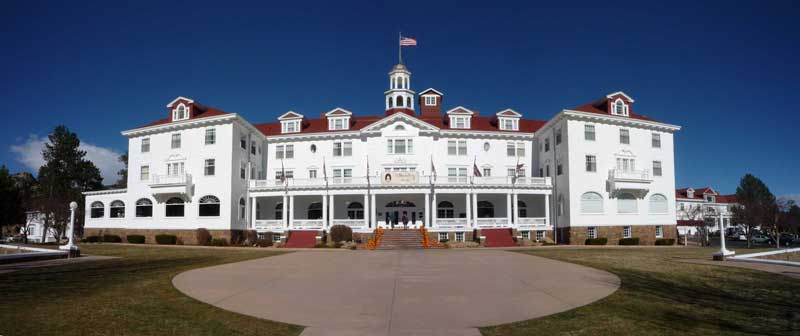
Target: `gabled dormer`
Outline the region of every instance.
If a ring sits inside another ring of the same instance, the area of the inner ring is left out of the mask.
[[[716,202],[716,198],[719,194],[714,190],[712,188],[708,187],[703,190],[703,199],[707,202],[715,203]]]
[[[496,114],[498,121],[498,129],[506,131],[519,131],[519,122],[522,116],[521,114],[509,108],[501,111]]]
[[[418,104],[420,107],[420,117],[441,117],[441,109],[442,103],[443,93],[440,92],[432,88],[428,88],[419,94],[419,100]]]
[[[634,101],[631,97],[627,95],[621,91],[616,92],[606,96],[607,111],[612,115],[621,116],[629,116],[632,111],[632,105]]]
[[[289,111],[282,115],[278,119],[281,124],[281,133],[284,134],[293,133],[297,133],[301,131],[302,121],[304,117],[303,115],[292,111]]]
[[[353,113],[349,111],[338,107],[326,113],[325,112],[325,117],[328,121],[328,130],[348,130],[349,128],[352,114]]]
[[[686,190],[686,192],[687,198],[691,199],[695,197],[694,196],[695,190],[691,187]]]
[[[178,97],[172,101],[168,104],[166,106],[168,109],[170,116],[170,120],[174,122],[177,121],[187,120],[191,118],[196,112],[195,101],[189,98],[183,97]]]
[[[449,121],[449,125],[451,129],[470,129],[472,122],[472,117],[475,113],[469,109],[459,106],[446,112],[448,116]]]

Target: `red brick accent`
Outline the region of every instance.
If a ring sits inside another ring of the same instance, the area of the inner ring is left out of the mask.
[[[562,237],[563,241],[571,245],[584,245],[585,241],[588,237],[588,227],[571,227],[558,230]],[[655,225],[631,225],[632,231],[631,236],[640,239],[640,245],[654,245],[657,238],[655,236]],[[597,238],[608,238],[608,245],[618,245],[619,240],[623,238],[623,231],[624,226],[597,226]],[[662,225],[662,238],[667,239],[676,239],[677,235],[677,230],[676,225]]]
[[[175,235],[178,240],[178,244],[197,245],[196,230],[173,230],[151,229],[133,229],[99,228],[88,228],[84,230],[84,237],[91,236],[114,235],[118,235],[126,242],[126,235],[141,235],[145,236],[145,244],[156,244],[155,235],[166,234]],[[230,243],[232,237],[236,239],[243,239],[245,232],[241,230],[208,230],[213,238],[221,238],[225,239]]]

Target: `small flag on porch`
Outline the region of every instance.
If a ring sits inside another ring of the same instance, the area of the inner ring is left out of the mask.
[[[476,163],[474,163],[473,168],[473,176],[479,177],[483,176],[482,175]]]
[[[412,37],[402,37],[401,35],[400,42],[400,46],[415,46],[417,45],[417,41],[416,38]]]

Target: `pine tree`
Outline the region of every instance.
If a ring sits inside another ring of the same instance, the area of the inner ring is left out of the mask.
[[[0,237],[7,227],[10,227],[21,223],[19,222],[20,218],[24,218],[24,210],[21,203],[18,191],[15,187],[14,180],[5,166],[0,166],[0,211],[3,215],[0,218]]]
[[[733,219],[735,223],[747,226],[747,239],[748,247],[750,247],[753,231],[756,226],[765,227],[772,225],[777,212],[776,199],[767,186],[758,178],[748,173],[740,181],[740,185],[737,187],[736,194],[738,206],[733,208]]]
[[[119,156],[118,160],[125,166],[120,170],[117,173],[120,177],[118,181],[114,185],[115,188],[123,189],[127,187],[128,167],[128,152]]]

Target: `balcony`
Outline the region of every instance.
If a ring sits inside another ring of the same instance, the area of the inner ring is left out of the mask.
[[[648,170],[630,170],[610,169],[608,177],[608,186],[612,194],[629,193],[633,194],[638,198],[643,198],[649,191],[649,187],[652,182],[652,178]]]
[[[149,184],[149,185],[154,196],[158,198],[161,197],[166,198],[170,196],[186,196],[191,197],[192,193],[192,178],[190,174],[176,174],[168,175],[153,175]]]
[[[401,186],[429,186],[432,182],[436,186],[449,186],[453,187],[474,185],[479,186],[509,187],[548,188],[552,187],[551,177],[523,177],[497,176],[474,177],[466,176],[438,176],[434,182],[431,175],[422,175],[412,172],[405,172],[401,174],[393,173],[389,175],[346,177],[329,177],[327,181],[323,178],[304,179],[300,178],[289,178],[284,181],[279,179],[255,180],[250,181],[250,189],[255,189],[269,191],[288,189],[323,189],[327,187],[332,189],[351,188],[366,188],[368,184],[373,188]]]

